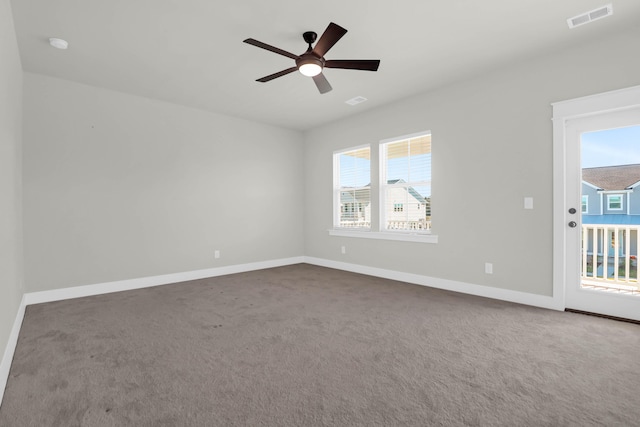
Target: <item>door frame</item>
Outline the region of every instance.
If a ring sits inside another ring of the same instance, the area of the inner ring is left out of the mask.
[[[640,107],[640,86],[632,87],[574,99],[552,103],[553,113],[553,237],[553,299],[560,309],[566,309],[566,300],[565,289],[569,286],[568,279],[570,273],[567,267],[568,249],[567,223],[576,217],[570,218],[568,213],[567,194],[568,159],[567,152],[568,137],[567,130],[567,121]]]

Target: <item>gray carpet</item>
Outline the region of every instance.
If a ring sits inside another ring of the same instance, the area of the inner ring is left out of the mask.
[[[434,425],[541,426],[640,425],[640,326],[585,315],[544,310],[302,264],[139,290],[28,306],[0,413],[0,426],[361,426]]]

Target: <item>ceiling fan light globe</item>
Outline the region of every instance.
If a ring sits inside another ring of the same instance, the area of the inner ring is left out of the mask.
[[[302,74],[306,76],[311,77],[315,76],[321,73],[322,69],[323,68],[319,65],[314,63],[307,63],[299,66],[299,70]]]

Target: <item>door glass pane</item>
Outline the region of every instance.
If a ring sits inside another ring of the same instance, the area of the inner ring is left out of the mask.
[[[640,223],[640,125],[582,133],[581,138],[581,165],[582,171],[581,194],[582,235],[581,282],[583,287],[640,296],[640,288],[638,284],[637,264]]]

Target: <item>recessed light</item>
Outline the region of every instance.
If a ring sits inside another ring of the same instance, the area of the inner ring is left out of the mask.
[[[357,96],[344,102],[352,106],[356,105],[363,102],[367,101],[367,98],[360,96]]]
[[[49,41],[50,45],[58,49],[63,49],[63,50],[68,48],[68,42],[65,40],[57,38],[49,38]]]

